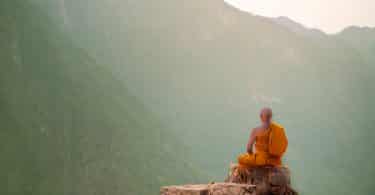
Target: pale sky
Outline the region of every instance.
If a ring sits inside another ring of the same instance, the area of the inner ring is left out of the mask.
[[[253,14],[271,17],[286,16],[297,22],[309,27],[317,28],[328,33],[335,33],[340,31],[344,28],[351,25],[362,26],[366,26],[375,27],[375,0],[224,0],[227,2],[242,10],[251,12]]]

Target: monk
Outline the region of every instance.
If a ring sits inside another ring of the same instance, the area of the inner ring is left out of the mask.
[[[281,134],[284,137],[278,138],[277,135],[272,137],[273,141],[284,141],[284,145],[279,146],[285,148],[276,148],[276,150],[280,149],[284,151],[279,151],[275,155],[270,152],[271,142],[271,132],[274,130],[279,130],[283,133],[284,131],[283,127],[279,125],[272,121],[272,110],[269,108],[263,108],[260,113],[261,125],[253,129],[249,138],[247,146],[247,153],[243,154],[238,157],[238,162],[240,167],[244,167],[249,168],[260,166],[281,166],[281,159],[282,155],[285,151],[287,142],[285,134]],[[253,146],[255,146],[255,151],[253,150]],[[279,147],[277,144],[276,147]]]

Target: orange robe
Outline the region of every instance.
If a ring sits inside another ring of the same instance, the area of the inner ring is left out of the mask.
[[[281,164],[281,157],[278,157],[270,155],[268,151],[269,144],[270,130],[265,131],[259,132],[255,139],[255,153],[251,154],[248,153],[242,154],[238,157],[238,164],[248,168],[259,166],[264,166],[268,165],[273,166],[280,166]]]

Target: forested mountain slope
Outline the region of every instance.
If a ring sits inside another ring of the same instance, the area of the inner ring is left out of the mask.
[[[140,101],[130,94],[124,84],[114,77],[110,68],[105,64],[98,65],[85,51],[76,47],[64,30],[50,20],[45,13],[28,1],[14,0],[0,1],[0,95],[0,150],[2,155],[0,194],[33,194],[37,195],[66,194],[108,194],[112,195],[119,194],[158,194],[159,186],[162,185],[195,181],[196,174],[188,161],[188,151],[178,140],[173,132],[167,129],[156,116],[143,106]]]

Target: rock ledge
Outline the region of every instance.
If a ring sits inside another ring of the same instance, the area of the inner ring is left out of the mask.
[[[256,188],[255,185],[246,184],[228,183],[214,183],[210,184],[202,184],[192,185],[170,186],[166,186],[161,188],[160,193],[162,195],[240,195],[255,195]]]

